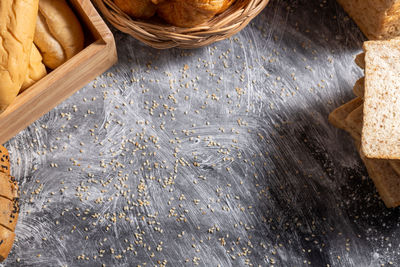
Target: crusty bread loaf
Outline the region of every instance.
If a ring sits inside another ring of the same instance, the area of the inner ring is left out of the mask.
[[[364,120],[363,124],[361,145],[364,155],[368,158],[395,159],[400,159],[400,78],[400,40],[392,40],[390,41],[370,41],[364,43],[365,57],[365,75],[364,98]]]
[[[56,68],[82,50],[84,46],[84,36],[82,28],[78,19],[65,1],[66,0],[40,0],[39,5],[39,18],[37,21],[35,37],[35,43],[39,49],[43,56],[43,61],[46,66],[52,69]]]
[[[0,0],[0,56],[0,111],[3,111],[16,97],[19,92],[27,74],[36,21],[38,12],[38,0]]]
[[[37,81],[44,77],[47,73],[46,68],[42,61],[42,57],[39,51],[35,45],[33,44],[32,46],[29,65],[25,80],[21,88],[20,92],[22,92],[28,88],[32,85]]]
[[[363,33],[371,40],[390,39],[400,35],[400,0],[336,0],[341,4],[344,9],[357,24]]]

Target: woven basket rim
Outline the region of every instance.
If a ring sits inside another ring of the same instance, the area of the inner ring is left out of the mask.
[[[188,28],[178,27],[152,20],[147,21],[134,19],[126,14],[111,0],[92,0],[103,15],[114,27],[123,32],[128,34],[142,42],[152,47],[159,49],[166,49],[175,47],[188,49],[189,48],[196,48],[208,45],[218,41],[226,39],[237,33],[241,30],[256,16],[265,8],[270,0],[238,0],[229,8],[224,12],[216,16],[206,23],[194,27]]]

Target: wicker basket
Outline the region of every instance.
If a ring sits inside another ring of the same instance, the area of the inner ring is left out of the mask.
[[[159,49],[165,49],[174,47],[185,48],[195,48],[208,45],[214,42],[228,38],[235,34],[245,27],[253,18],[261,12],[270,0],[238,0],[227,10],[221,14],[215,17],[208,22],[198,26],[190,28],[184,28],[172,26],[159,20],[137,20],[133,19],[119,9],[112,0],[92,0],[111,24],[121,31],[128,34],[150,46]]]

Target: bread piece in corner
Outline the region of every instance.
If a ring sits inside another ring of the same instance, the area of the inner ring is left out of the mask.
[[[346,111],[343,110],[345,130],[351,134],[354,139],[357,149],[367,169],[369,176],[373,181],[381,198],[387,207],[390,208],[396,207],[400,205],[400,177],[393,166],[398,161],[389,160],[367,159],[360,150],[360,141],[359,137],[361,132],[362,113],[360,111],[360,107],[355,107],[351,104],[354,108],[352,111],[349,107],[347,110],[347,115],[345,115]]]
[[[368,39],[375,40],[390,39],[400,35],[400,0],[337,0],[344,9],[357,24],[361,30],[367,37]]]
[[[365,57],[364,112],[361,146],[363,154],[368,158],[387,159],[400,159],[400,62],[400,40],[392,40],[390,41],[370,41],[364,43]]]

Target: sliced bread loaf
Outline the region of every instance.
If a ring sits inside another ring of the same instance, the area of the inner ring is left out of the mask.
[[[400,40],[392,40],[390,41],[370,41],[364,43],[365,57],[364,112],[364,116],[361,145],[363,153],[368,158],[391,159],[400,159],[400,62]]]

